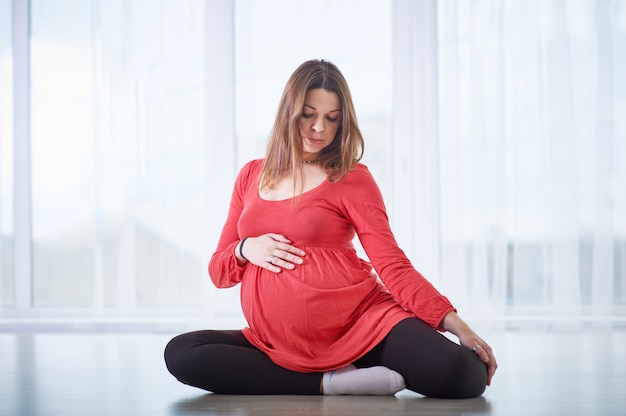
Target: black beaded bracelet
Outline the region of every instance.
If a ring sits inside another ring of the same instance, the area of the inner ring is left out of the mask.
[[[247,260],[247,258],[243,255],[242,250],[244,243],[249,237],[245,237],[247,238],[242,239],[239,246],[239,251],[240,257],[244,259],[245,260]]]

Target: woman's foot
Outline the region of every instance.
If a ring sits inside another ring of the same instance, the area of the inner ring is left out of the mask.
[[[324,373],[322,381],[322,391],[324,395],[392,395],[406,388],[404,379],[399,373],[383,366],[378,366],[362,368],[357,368],[353,364],[338,370]]]

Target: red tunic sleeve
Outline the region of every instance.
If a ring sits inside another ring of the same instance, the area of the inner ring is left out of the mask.
[[[365,165],[359,164],[341,181],[341,201],[343,213],[353,226],[369,259],[380,278],[391,293],[402,306],[433,327],[443,332],[441,322],[448,312],[456,310],[445,296],[441,295],[433,285],[415,269],[405,254],[399,247],[391,230],[381,192],[371,174]]]
[[[208,272],[215,286],[219,288],[225,288],[234,286],[242,280],[244,271],[246,266],[240,266],[237,261],[234,250],[241,238],[238,232],[238,224],[244,205],[244,199],[247,192],[250,192],[250,185],[255,183],[256,176],[260,171],[262,160],[255,160],[246,164],[240,171],[236,179],[230,203],[227,219],[224,226],[216,249],[209,262]]]

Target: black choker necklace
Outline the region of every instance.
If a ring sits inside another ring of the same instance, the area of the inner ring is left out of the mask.
[[[314,164],[320,161],[320,158],[315,158],[317,159],[307,160],[303,160],[303,163],[308,164]]]

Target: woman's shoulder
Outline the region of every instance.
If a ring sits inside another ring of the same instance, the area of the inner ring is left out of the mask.
[[[245,192],[256,183],[260,175],[263,165],[263,159],[255,159],[245,163],[240,169],[236,177],[235,188],[239,190],[239,192]]]
[[[356,163],[353,167],[347,174],[347,175],[335,183],[342,189],[342,192],[355,192],[360,193],[366,190],[379,187],[378,186],[369,168],[364,163]]]
[[[264,159],[258,158],[259,159],[254,159],[247,162],[240,168],[238,175],[240,179],[248,179],[251,177],[257,177],[260,173],[263,167],[263,163]]]
[[[360,162],[357,162],[351,171],[352,172],[358,172],[372,175],[371,174],[368,167],[364,163]]]
[[[337,194],[342,205],[355,206],[353,205],[364,206],[369,200],[377,204],[383,199],[378,185],[368,166],[362,163],[356,163],[346,176],[337,182]]]
[[[263,166],[264,158],[256,158],[258,159],[253,159],[245,163],[241,169],[242,171],[247,170],[261,170]]]
[[[346,183],[359,182],[365,181],[369,182],[374,180],[373,176],[366,164],[358,162],[354,166],[343,179],[347,181]]]

